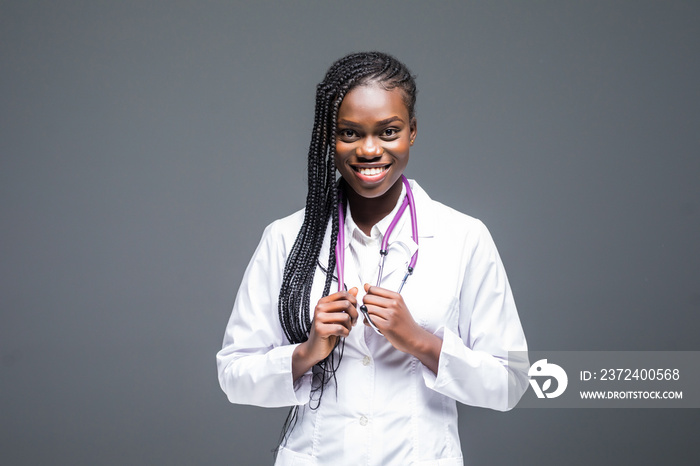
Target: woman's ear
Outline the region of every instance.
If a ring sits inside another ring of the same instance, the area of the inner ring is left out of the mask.
[[[410,132],[410,143],[412,146],[414,142],[416,137],[417,131],[417,121],[415,117],[412,117],[409,124]]]

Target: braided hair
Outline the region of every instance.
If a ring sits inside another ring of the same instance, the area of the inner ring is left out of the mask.
[[[278,302],[279,319],[286,337],[291,344],[307,341],[311,325],[311,310],[310,295],[321,247],[330,220],[331,224],[330,247],[323,296],[329,294],[336,264],[335,249],[339,227],[335,158],[335,143],[338,112],[345,95],[355,87],[372,82],[380,83],[387,90],[398,88],[403,89],[404,99],[410,118],[414,117],[416,94],[415,80],[406,66],[390,55],[378,52],[352,53],[338,60],[330,67],[321,83],[317,85],[314,123],[308,155],[308,189],[303,223],[286,261]],[[338,339],[341,348],[336,362],[334,351],[314,368],[314,392],[319,392],[314,409],[318,407],[324,386],[333,378],[342,357],[342,339]],[[294,424],[297,410],[293,408],[285,424],[283,439]]]

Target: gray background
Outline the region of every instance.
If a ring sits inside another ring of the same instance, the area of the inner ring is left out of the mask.
[[[378,49],[395,54],[419,76],[418,136],[407,171],[436,199],[481,219],[490,227],[508,271],[530,347],[539,350],[697,350],[700,331],[700,157],[699,1],[568,2],[369,2],[57,1],[0,1],[0,423],[0,464],[268,464],[286,411],[230,405],[218,387],[214,360],[242,273],[266,224],[303,206],[305,191],[305,160],[312,123],[315,85],[333,60],[353,50]],[[460,421],[464,452],[471,465],[698,464],[697,447],[698,410],[515,410],[506,414],[462,406]]]

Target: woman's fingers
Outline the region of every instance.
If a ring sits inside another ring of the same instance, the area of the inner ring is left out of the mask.
[[[373,313],[381,312],[382,310],[401,309],[405,308],[405,305],[402,296],[398,293],[379,287],[366,284],[365,287],[367,293],[363,299],[363,304],[368,307],[368,312]],[[374,312],[369,309],[372,307]]]
[[[354,287],[347,291],[341,291],[322,297],[318,302],[319,304],[332,302],[336,301],[347,300],[354,304],[358,303],[356,297],[359,290],[355,287]]]
[[[357,302],[356,296],[358,291],[357,288],[353,288],[348,291],[343,291],[331,294],[320,299],[314,313],[315,319],[324,314],[340,314],[345,313],[350,319],[350,327],[356,323],[358,317],[358,313],[356,308]]]
[[[331,335],[338,334],[336,328],[340,326],[347,330],[348,333],[352,327],[354,322],[349,313],[345,312],[319,312],[315,318],[315,323],[319,331],[324,334]],[[326,327],[324,328],[318,328],[320,327]]]
[[[369,316],[374,324],[381,330],[390,320],[391,309],[388,309],[381,307],[369,304],[365,304],[366,309]],[[366,318],[363,322],[367,325],[369,325]]]
[[[384,288],[377,286],[372,286],[366,283],[364,286],[365,291],[367,294],[367,296],[377,296],[381,297],[390,298],[400,296],[400,294]]]

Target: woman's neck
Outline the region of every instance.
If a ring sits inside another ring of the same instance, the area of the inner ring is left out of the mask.
[[[389,214],[394,208],[398,201],[402,191],[402,180],[400,177],[396,182],[387,192],[380,196],[375,198],[366,198],[359,195],[345,183],[344,192],[352,212],[352,218],[356,225],[367,235],[371,235],[371,230],[373,226]]]

